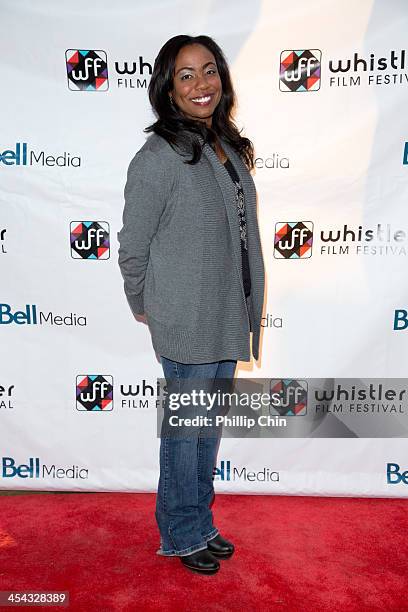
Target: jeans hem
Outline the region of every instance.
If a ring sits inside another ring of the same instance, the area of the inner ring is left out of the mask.
[[[216,528],[214,528],[210,533],[205,536],[203,536],[204,541],[207,542],[212,539],[216,537],[219,533],[219,530]]]
[[[161,548],[156,551],[156,554],[163,556],[186,556],[193,553],[193,552],[197,552],[201,550],[207,549],[207,546],[205,542],[204,546],[201,542],[200,544],[195,545],[179,551],[173,550],[166,551],[162,549]]]

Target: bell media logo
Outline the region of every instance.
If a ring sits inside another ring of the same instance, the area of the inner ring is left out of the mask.
[[[270,382],[270,390],[271,402],[270,411],[272,415],[277,413],[281,416],[303,416],[307,414],[308,385],[306,380],[290,379],[272,379]]]
[[[279,87],[280,91],[289,92],[303,92],[316,91],[320,89],[321,73],[321,51],[317,49],[311,49],[307,50],[285,50],[281,52],[280,59],[280,80]]]
[[[394,331],[399,330],[403,330],[407,329],[408,325],[408,311],[404,309],[396,309],[394,312],[393,325],[393,329]]]
[[[229,481],[242,480],[248,482],[280,482],[280,473],[276,471],[272,471],[271,468],[265,466],[257,472],[249,470],[247,466],[237,466],[232,464],[231,460],[221,460],[220,463],[213,468],[212,480],[217,481]]]
[[[105,51],[101,50],[90,50],[68,49],[65,54],[66,60],[68,83],[68,89],[75,91],[107,91],[109,86],[108,77],[107,55]]]
[[[76,378],[76,408],[80,411],[113,411],[113,377],[108,375],[78,375]]]
[[[72,221],[70,225],[71,256],[76,259],[108,259],[110,255],[109,224],[103,221]]]
[[[293,259],[306,258],[310,258],[312,254],[313,232],[313,222],[309,221],[299,221],[295,222],[278,222],[275,226],[274,253],[275,258]]]
[[[402,471],[398,463],[393,463],[389,462],[386,467],[388,468],[386,473],[387,477],[387,484],[398,484],[402,482],[403,484],[408,485],[408,470]]]

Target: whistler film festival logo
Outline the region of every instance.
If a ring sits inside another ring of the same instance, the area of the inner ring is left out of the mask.
[[[0,384],[0,409],[14,409],[14,405],[13,403],[12,396],[14,392],[14,385],[4,386]]]
[[[295,222],[278,222],[275,226],[274,253],[274,258],[285,259],[292,259],[309,258],[312,254],[313,232],[313,222],[309,221],[299,221]]]
[[[280,91],[289,92],[305,92],[316,91],[320,89],[321,75],[321,51],[317,49],[310,49],[306,50],[285,50],[281,52],[280,59],[280,78],[279,85]]]
[[[374,52],[367,54],[363,54],[359,52],[355,52],[348,57],[328,61],[329,76],[328,81],[330,87],[358,87],[363,85],[368,86],[395,86],[408,84],[408,60],[406,49],[389,49],[381,57]]]
[[[103,221],[73,221],[70,225],[71,256],[76,259],[108,259],[110,255],[109,224]]]
[[[313,231],[313,222],[299,221],[297,222],[281,222],[276,224],[275,233],[275,240],[274,257],[282,259],[299,259],[311,257],[312,253],[311,248],[313,239],[314,253],[324,256],[347,256],[351,255],[364,256],[406,256],[408,252],[408,231],[394,227],[389,223],[378,223],[370,226],[356,225],[346,223],[338,227],[326,227]]]
[[[105,51],[101,50],[89,50],[69,49],[65,52],[68,83],[68,89],[75,91],[105,91],[109,88],[108,75],[107,56]]]
[[[109,375],[78,375],[76,379],[76,408],[80,411],[113,411],[113,377]]]
[[[72,91],[106,91],[113,86],[118,89],[139,90],[147,91],[150,78],[153,72],[153,60],[146,61],[145,56],[141,55],[131,59],[111,59],[108,78],[108,61],[106,52],[102,50],[67,49],[65,53],[66,69],[68,81],[68,88]]]
[[[341,87],[378,86],[406,86],[408,82],[408,55],[405,49],[390,49],[380,56],[373,52],[365,54],[357,51],[350,53],[347,57],[326,59],[327,73],[326,80],[330,88]],[[320,89],[322,61],[322,53],[317,48],[307,50],[285,50],[280,53],[280,73],[279,90],[286,92],[306,92]]]
[[[7,230],[4,228],[2,229],[0,229],[0,255],[2,254],[6,254],[7,252],[5,244],[5,235]]]
[[[307,414],[308,386],[307,381],[295,379],[271,379],[270,384],[270,394],[271,398],[270,413],[276,414],[277,413],[281,416],[303,416]]]

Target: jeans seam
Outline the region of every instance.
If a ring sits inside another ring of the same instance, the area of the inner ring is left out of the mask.
[[[173,537],[171,526],[171,522],[169,522],[168,530],[168,534],[171,541],[174,547],[176,547],[176,545],[175,541]]]
[[[197,456],[198,454],[197,461],[197,497],[198,495],[198,491],[200,480],[200,475],[201,455],[201,438],[199,435],[198,440],[198,449]]]
[[[176,375],[177,377],[178,389],[179,395],[181,392],[180,374],[181,373],[179,373],[178,362],[174,361]]]
[[[166,514],[167,510],[167,496],[168,474],[168,437],[166,436],[163,441],[164,445],[164,464],[165,462],[164,471],[163,496],[163,510]]]

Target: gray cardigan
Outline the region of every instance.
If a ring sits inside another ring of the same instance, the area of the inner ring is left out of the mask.
[[[151,332],[153,348],[160,355],[182,363],[195,364],[231,359],[250,361],[250,332],[252,331],[252,352],[256,360],[259,355],[259,344],[264,294],[264,267],[256,211],[256,192],[253,179],[239,155],[222,139],[222,146],[234,165],[241,179],[245,198],[248,241],[248,253],[251,278],[251,294],[246,299],[243,291],[239,223],[234,187],[227,170],[209,145],[205,144],[200,161],[195,165],[184,164],[182,157],[161,137],[152,133],[130,162],[124,193],[123,227],[118,234],[119,246],[119,264],[124,281],[124,291],[133,314],[145,314]]]

